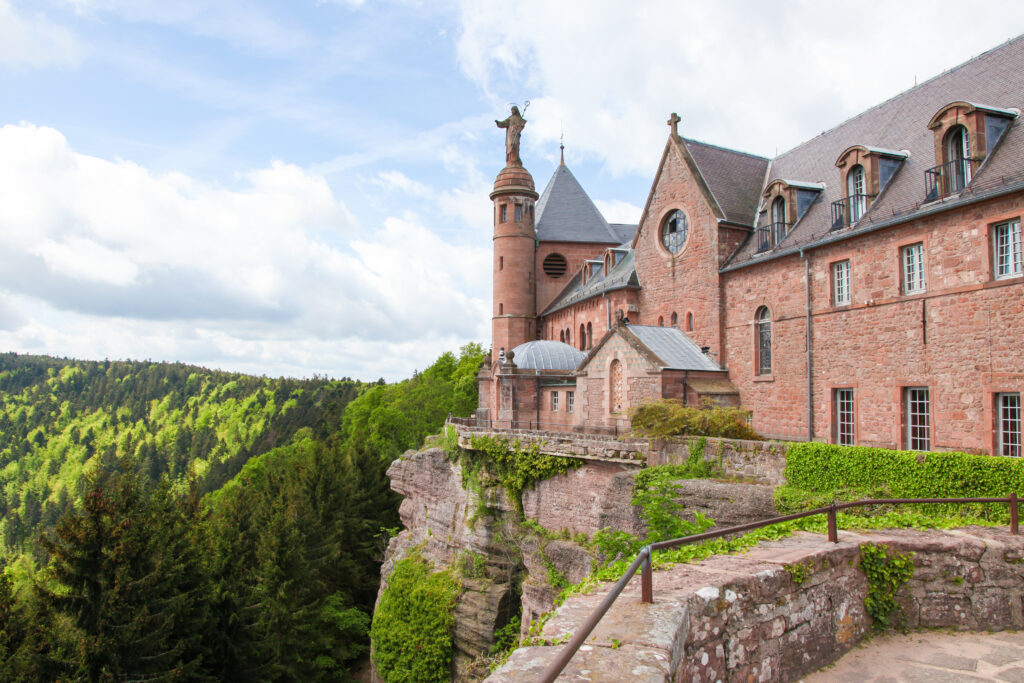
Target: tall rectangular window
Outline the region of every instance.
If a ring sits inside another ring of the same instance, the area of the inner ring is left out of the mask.
[[[993,226],[993,253],[995,269],[995,277],[999,279],[1019,276],[1024,274],[1024,259],[1022,253],[1021,223],[1019,219]]]
[[[1002,455],[1018,457],[1022,456],[1021,433],[1021,393],[999,393],[997,399],[998,454]]]
[[[832,263],[833,305],[838,306],[849,305],[851,301],[850,278],[850,262],[847,260]]]
[[[931,449],[930,436],[930,400],[928,387],[909,387],[904,390],[906,433],[905,437],[907,450],[926,451]]]
[[[507,204],[500,204],[500,222],[503,223],[507,222]]]
[[[574,412],[574,391],[567,391],[567,412],[572,413]]]
[[[522,221],[522,205],[517,203],[514,206],[514,219],[517,223]]]
[[[835,389],[833,394],[834,416],[834,433],[835,443],[848,446],[854,445],[854,426],[855,422],[854,411],[854,389]]]
[[[552,412],[557,412],[559,403],[559,392],[555,391],[551,393],[551,408]]]
[[[903,294],[909,294],[925,292],[925,281],[923,243],[916,243],[901,248],[902,278]]]

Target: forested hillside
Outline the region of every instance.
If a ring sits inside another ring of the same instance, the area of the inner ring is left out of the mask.
[[[438,431],[448,413],[467,414],[476,406],[475,374],[485,354],[479,345],[467,345],[458,356],[446,353],[420,374],[397,384],[365,384],[348,380],[293,380],[258,378],[175,364],[70,361],[8,354],[0,357],[0,476],[3,486],[3,549],[6,571],[0,579],[0,680],[345,680],[348,665],[364,656],[386,534],[398,525],[396,497],[384,473],[392,458]]]
[[[315,438],[325,439],[338,429],[345,407],[365,386],[351,380],[322,380],[270,379],[216,371],[177,363],[75,361],[0,353],[0,516],[0,554],[6,561],[23,552],[39,554],[35,540],[40,529],[51,529],[59,518],[82,501],[83,473],[108,469],[126,457],[133,457],[143,478],[155,482],[165,475],[175,480],[193,476],[199,479],[203,491],[215,490],[241,470],[248,458],[289,442],[300,428],[309,427]]]

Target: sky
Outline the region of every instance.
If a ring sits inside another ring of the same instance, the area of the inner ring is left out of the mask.
[[[0,0],[0,350],[93,359],[180,361],[261,375],[399,380],[471,340],[489,345],[492,208],[487,194],[504,162],[504,132],[494,126],[512,104],[527,105],[523,160],[541,189],[556,168],[563,139],[566,162],[610,222],[637,222],[667,136],[668,114],[677,111],[686,137],[767,156],[785,151],[857,113],[1024,32],[1024,2],[991,0],[984,5],[987,21],[957,2],[683,1],[523,0],[519,2],[370,0]]]

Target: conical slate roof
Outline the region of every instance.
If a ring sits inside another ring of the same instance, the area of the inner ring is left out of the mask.
[[[536,234],[539,241],[547,241],[601,243],[608,244],[619,244],[623,241],[617,232],[612,229],[565,164],[560,164],[546,187],[537,204]]]

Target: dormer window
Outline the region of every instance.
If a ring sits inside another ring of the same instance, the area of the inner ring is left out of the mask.
[[[771,182],[764,192],[760,212],[767,215],[759,220],[760,224],[757,230],[757,252],[765,251],[779,245],[818,197],[824,186],[820,184],[777,179]]]
[[[965,189],[1019,112],[1018,110],[997,108],[964,101],[958,101],[945,105],[932,118],[928,125],[934,136],[936,166],[925,171],[926,191],[925,201],[932,201],[958,193]]]
[[[867,213],[873,203],[886,188],[907,157],[909,152],[859,145],[855,145],[846,149],[837,160],[836,165],[840,170],[844,197],[832,203],[832,229],[850,226],[861,220]]]

